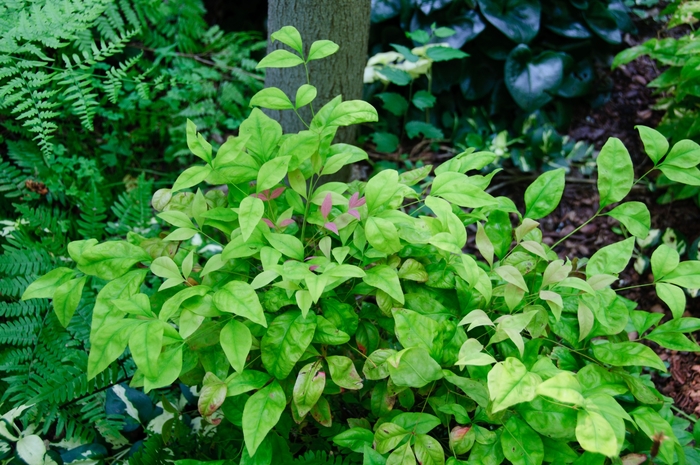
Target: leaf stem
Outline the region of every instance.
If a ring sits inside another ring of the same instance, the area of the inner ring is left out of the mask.
[[[553,249],[567,239],[580,230],[600,215],[602,209],[601,209],[594,215],[586,221],[580,225],[568,234],[552,245],[550,248]]]

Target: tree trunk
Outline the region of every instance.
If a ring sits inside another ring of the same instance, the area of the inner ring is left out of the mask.
[[[319,92],[313,104],[316,111],[337,95],[342,95],[344,100],[361,99],[363,88],[363,73],[366,62],[369,33],[371,0],[269,0],[268,9],[268,30],[270,34],[285,26],[293,26],[298,29],[303,40],[305,55],[313,41],[325,39],[334,41],[341,47],[336,54],[326,58],[310,62],[309,67],[311,82]],[[266,87],[273,86],[281,89],[293,99],[299,86],[306,83],[306,77],[303,65],[292,68],[267,68],[265,83]],[[293,111],[276,111],[268,110],[268,115],[280,122],[285,132],[297,132],[305,128]],[[357,137],[357,126],[351,126],[339,129],[335,142],[354,143]],[[311,119],[310,110],[306,107],[299,113],[308,123]],[[278,42],[268,44],[268,53],[284,46]]]

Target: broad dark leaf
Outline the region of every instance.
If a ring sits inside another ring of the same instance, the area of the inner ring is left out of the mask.
[[[545,10],[546,20],[544,24],[550,30],[555,33],[564,37],[576,39],[585,39],[591,37],[591,32],[578,19],[573,16],[568,2],[557,0],[551,3]]]
[[[607,42],[611,44],[620,44],[622,40],[622,33],[619,28],[615,17],[606,5],[599,1],[595,1],[591,5],[588,10],[584,12],[584,18],[589,27],[600,37]]]
[[[468,62],[466,69],[466,75],[460,84],[460,86],[463,96],[468,100],[477,100],[487,95],[493,88],[497,78],[495,70],[486,63],[480,62],[476,59],[471,58],[467,58]]]
[[[548,51],[534,57],[530,48],[525,45],[518,45],[509,55],[505,67],[505,83],[513,98],[520,107],[527,111],[533,111],[550,102],[562,82],[564,65],[561,54]]]
[[[509,38],[517,43],[528,43],[538,34],[540,27],[540,23],[541,5],[539,0],[478,0],[481,11],[488,21],[501,31]]]
[[[401,10],[401,0],[372,0],[371,7],[371,23],[377,23],[382,22],[397,16]]]
[[[564,55],[564,77],[560,86],[557,91],[557,95],[568,98],[578,97],[586,95],[591,92],[595,76],[593,68],[589,60],[576,61],[568,55]]]
[[[462,48],[466,43],[474,39],[486,28],[486,24],[480,15],[474,10],[466,10],[458,16],[450,17],[447,25],[456,32],[454,35],[445,38],[433,37],[432,42],[442,42],[447,43],[452,47],[458,49]],[[423,30],[430,33],[430,27],[436,20],[432,17],[427,17],[416,11],[412,17],[410,27],[411,31],[419,30]],[[438,24],[443,25],[443,23]]]

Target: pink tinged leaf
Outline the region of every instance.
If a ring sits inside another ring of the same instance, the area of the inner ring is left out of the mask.
[[[285,227],[294,223],[294,220],[292,219],[286,219],[280,222],[280,227]]]
[[[332,198],[330,193],[328,193],[326,197],[325,197],[321,206],[321,212],[324,218],[327,219],[331,211],[332,205]]]
[[[350,209],[349,211],[348,209],[348,213],[353,216],[359,220],[361,220],[361,217],[358,211],[354,209]]]
[[[262,219],[265,224],[271,228],[275,228],[275,227],[274,223],[270,220],[266,218],[264,218]]]
[[[273,191],[269,198],[269,200],[275,199],[281,196],[282,193],[284,192],[285,188],[284,186],[278,188]]]
[[[268,188],[268,190],[265,190],[255,196],[260,199],[264,201],[270,200],[269,199],[270,192]]]
[[[350,208],[354,208],[359,207],[365,205],[366,201],[364,197],[360,199],[357,197],[359,197],[359,193],[354,193],[349,200],[349,206]]]
[[[338,235],[339,235],[339,232],[335,223],[331,222],[328,222],[323,226],[327,229],[333,232]]]
[[[306,258],[305,257],[304,261],[307,261],[317,258],[316,256],[310,256]]]
[[[450,435],[450,439],[453,441],[458,441],[462,439],[469,431],[471,428],[471,426],[456,426],[451,430]]]
[[[310,271],[314,271],[319,268],[319,265],[311,265],[309,268]]]

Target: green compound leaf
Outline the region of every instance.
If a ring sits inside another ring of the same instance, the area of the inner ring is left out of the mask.
[[[132,332],[136,326],[142,324],[142,322],[134,319],[123,319],[112,322],[108,325],[104,325],[93,334],[90,339],[91,343],[90,351],[88,359],[87,372],[88,381],[92,379],[98,374],[104,370],[115,360],[122,355],[126,347]]]
[[[201,134],[196,132],[196,125],[191,120],[187,119],[186,128],[186,137],[188,146],[192,153],[209,164],[212,160],[212,146],[204,138]]]
[[[444,135],[442,131],[432,124],[421,121],[410,121],[405,125],[406,133],[410,139],[415,138],[421,135],[428,139],[443,139]]]
[[[487,206],[495,204],[496,200],[490,195],[485,192],[485,186],[478,185],[474,177],[469,177],[461,173],[453,172],[443,172],[435,177],[431,191],[431,195],[443,198],[462,207],[475,208]]]
[[[150,262],[152,257],[142,248],[125,241],[110,241],[90,247],[82,253],[81,260],[78,264],[78,269],[86,274],[94,276],[107,280],[112,280],[120,277],[127,273],[134,265],[140,262]]]
[[[264,204],[262,200],[256,197],[248,196],[241,201],[239,208],[239,223],[241,227],[241,234],[244,241],[248,240],[262,218],[264,213]]]
[[[318,401],[322,394],[326,383],[326,374],[321,371],[322,366],[320,360],[306,365],[300,370],[295,383],[293,391],[293,397],[299,416],[302,417],[308,413]]]
[[[700,288],[700,261],[694,260],[689,260],[681,263],[665,276],[661,279],[665,282],[671,283],[688,289],[696,289]]]
[[[639,132],[640,137],[642,140],[646,153],[655,165],[660,161],[669,149],[669,143],[665,136],[653,129],[642,125],[634,126]]]
[[[488,374],[488,386],[492,403],[492,410],[494,413],[519,403],[528,402],[535,398],[537,386],[542,382],[540,376],[534,373],[529,373],[524,365],[517,359],[509,356],[505,361],[496,364]]]
[[[55,292],[58,287],[72,279],[77,273],[75,270],[63,267],[59,267],[47,273],[30,284],[24,292],[22,296],[22,300],[25,300],[37,298],[52,298]]]
[[[584,400],[579,382],[573,374],[569,372],[563,372],[541,383],[537,388],[537,394],[543,396],[549,397],[563,403],[581,405],[583,404]]]
[[[469,56],[468,54],[460,50],[454,48],[441,46],[435,46],[429,47],[426,51],[426,56],[435,62],[447,61],[457,59],[465,58]]]
[[[259,164],[271,159],[277,150],[282,134],[282,129],[279,123],[266,115],[259,108],[254,108],[247,119],[241,123],[239,130],[239,137],[249,137],[245,147],[254,158],[254,162],[260,163],[252,169],[256,172],[259,168]],[[236,165],[235,169],[240,170],[241,168]],[[241,163],[237,159],[237,165]]]
[[[331,376],[334,383],[343,388],[353,390],[361,389],[363,385],[362,380],[357,371],[351,359],[344,356],[327,356],[326,360],[328,364]]]
[[[608,421],[600,414],[596,412],[591,412],[584,410],[579,410],[577,415],[576,438],[583,449],[589,452],[597,453],[611,457],[616,456],[618,447],[616,436],[612,427]]]
[[[209,165],[195,165],[182,172],[178,177],[172,188],[173,192],[192,187],[197,185],[206,179],[212,171],[212,167]]]
[[[613,275],[623,271],[631,258],[634,250],[635,239],[631,237],[624,241],[618,242],[604,247],[598,250],[590,259],[586,267],[586,274],[589,278],[596,275],[605,274]]]
[[[406,430],[398,425],[389,422],[387,423],[383,423],[376,431],[374,437],[377,452],[384,454],[394,449],[409,435],[409,431]]]
[[[651,225],[651,219],[649,210],[643,203],[634,201],[622,203],[606,214],[610,216],[624,224],[631,234],[643,240],[648,236]]]
[[[614,366],[633,366],[652,367],[658,369],[663,372],[667,371],[665,366],[656,353],[650,348],[642,344],[633,342],[623,342],[619,343],[604,343],[593,346],[593,353],[598,360],[604,363]]]
[[[252,457],[269,432],[278,422],[286,406],[286,398],[283,390],[277,381],[273,381],[271,384],[255,393],[247,400],[243,411],[242,420],[242,426],[245,444],[249,454]]]
[[[421,347],[415,347],[403,350],[391,356],[387,361],[391,380],[398,386],[406,386],[419,388],[424,386],[431,382],[442,378],[443,374],[439,364],[433,360],[427,350]]]
[[[375,108],[368,103],[360,100],[351,100],[340,103],[336,106],[328,117],[327,126],[345,126],[367,122],[375,122],[379,119]]]
[[[235,319],[231,319],[222,329],[220,335],[220,344],[229,362],[236,372],[240,373],[243,372],[244,366],[252,345],[252,336],[248,327]]]
[[[289,98],[281,89],[274,87],[270,87],[261,90],[252,97],[250,101],[250,106],[257,106],[269,109],[278,110],[284,110],[293,109],[294,106]]]
[[[131,353],[138,368],[147,378],[156,378],[158,375],[158,363],[162,346],[164,329],[163,322],[156,320],[152,320],[137,326],[133,329],[129,338],[129,346]]]
[[[261,167],[257,177],[256,191],[258,193],[276,186],[287,174],[288,168],[291,158],[290,156],[280,156],[264,163]]]
[[[410,442],[408,442],[403,445],[399,447],[393,452],[389,456],[386,461],[386,465],[416,465],[416,462],[414,454],[411,448]]]
[[[332,439],[334,443],[342,447],[346,447],[354,452],[362,453],[365,446],[371,447],[374,440],[374,434],[368,429],[357,427],[353,427],[333,437]]]
[[[664,160],[663,165],[671,165],[675,167],[688,169],[695,168],[700,162],[700,145],[690,140],[681,140],[674,145]]]
[[[309,61],[321,59],[336,53],[339,49],[339,45],[329,40],[319,40],[312,43],[310,49],[307,59]]]
[[[299,56],[286,50],[275,50],[263,58],[256,67],[256,69],[271,68],[287,68],[296,66],[304,63],[303,59]]]
[[[393,423],[403,428],[416,434],[426,434],[428,433],[441,424],[440,419],[433,415],[425,413],[413,413],[410,412],[406,413],[400,413],[391,419]]]
[[[512,416],[504,426],[503,433],[501,437],[501,444],[504,456],[514,465],[541,465],[544,458],[544,447],[541,439],[539,435],[523,421],[516,416]]]
[[[656,283],[655,288],[658,297],[667,304],[672,313],[673,318],[680,318],[686,310],[686,296],[684,291],[679,287],[672,284],[664,283]]]
[[[309,84],[305,84],[300,86],[296,93],[295,102],[294,108],[298,109],[307,105],[311,103],[315,99],[317,95],[317,88]]]
[[[442,446],[437,440],[426,434],[416,434],[414,447],[415,455],[421,465],[444,465],[445,461],[445,455]]]
[[[440,347],[437,343],[440,342],[440,326],[436,321],[413,311],[404,309],[393,309],[393,315],[395,322],[395,330],[397,338],[404,348],[421,347],[437,358]]]
[[[299,32],[295,27],[291,26],[285,26],[270,35],[271,42],[278,41],[288,46],[300,54],[304,53],[303,52],[303,42],[301,36]]]
[[[660,244],[651,256],[651,266],[655,281],[657,281],[675,270],[678,266],[680,262],[680,257],[678,252],[676,249],[665,244]]]
[[[215,293],[213,298],[215,306],[222,312],[230,313],[234,313],[262,326],[267,327],[267,322],[257,294],[251,285],[240,281],[230,281]]]
[[[313,312],[309,312],[305,319],[299,311],[290,311],[279,316],[273,320],[261,341],[261,352],[263,364],[270,374],[281,380],[288,377],[296,363],[303,355],[313,338],[316,327],[316,316]]]
[[[367,284],[385,292],[395,300],[402,304],[405,302],[403,293],[399,279],[398,274],[396,270],[386,265],[378,265],[366,271],[366,275],[362,280]]]
[[[527,189],[525,193],[525,206],[526,204],[525,218],[530,218],[536,220],[544,217],[550,214],[556,208],[560,201],[564,191],[565,183],[565,170],[561,168],[541,174]]]
[[[399,236],[398,231],[393,223],[387,220],[380,218],[371,217],[367,219],[365,226],[365,232],[367,240],[370,244],[374,248],[389,255],[396,253],[401,250],[402,247]]]
[[[83,288],[87,280],[87,276],[83,276],[66,282],[57,287],[53,295],[53,306],[57,317],[62,326],[67,327],[70,322],[81,299]]]
[[[259,389],[266,385],[272,377],[269,374],[253,370],[246,370],[240,373],[234,373],[226,379],[227,389],[227,397],[233,397],[254,390]]]
[[[430,93],[424,90],[422,90],[415,93],[412,99],[412,102],[419,110],[423,111],[433,107],[437,99]]]
[[[634,172],[631,158],[627,150],[620,140],[616,138],[609,138],[601,150],[597,158],[598,170],[598,179],[597,184],[600,197],[600,208],[621,201],[631,190],[634,180]]]

